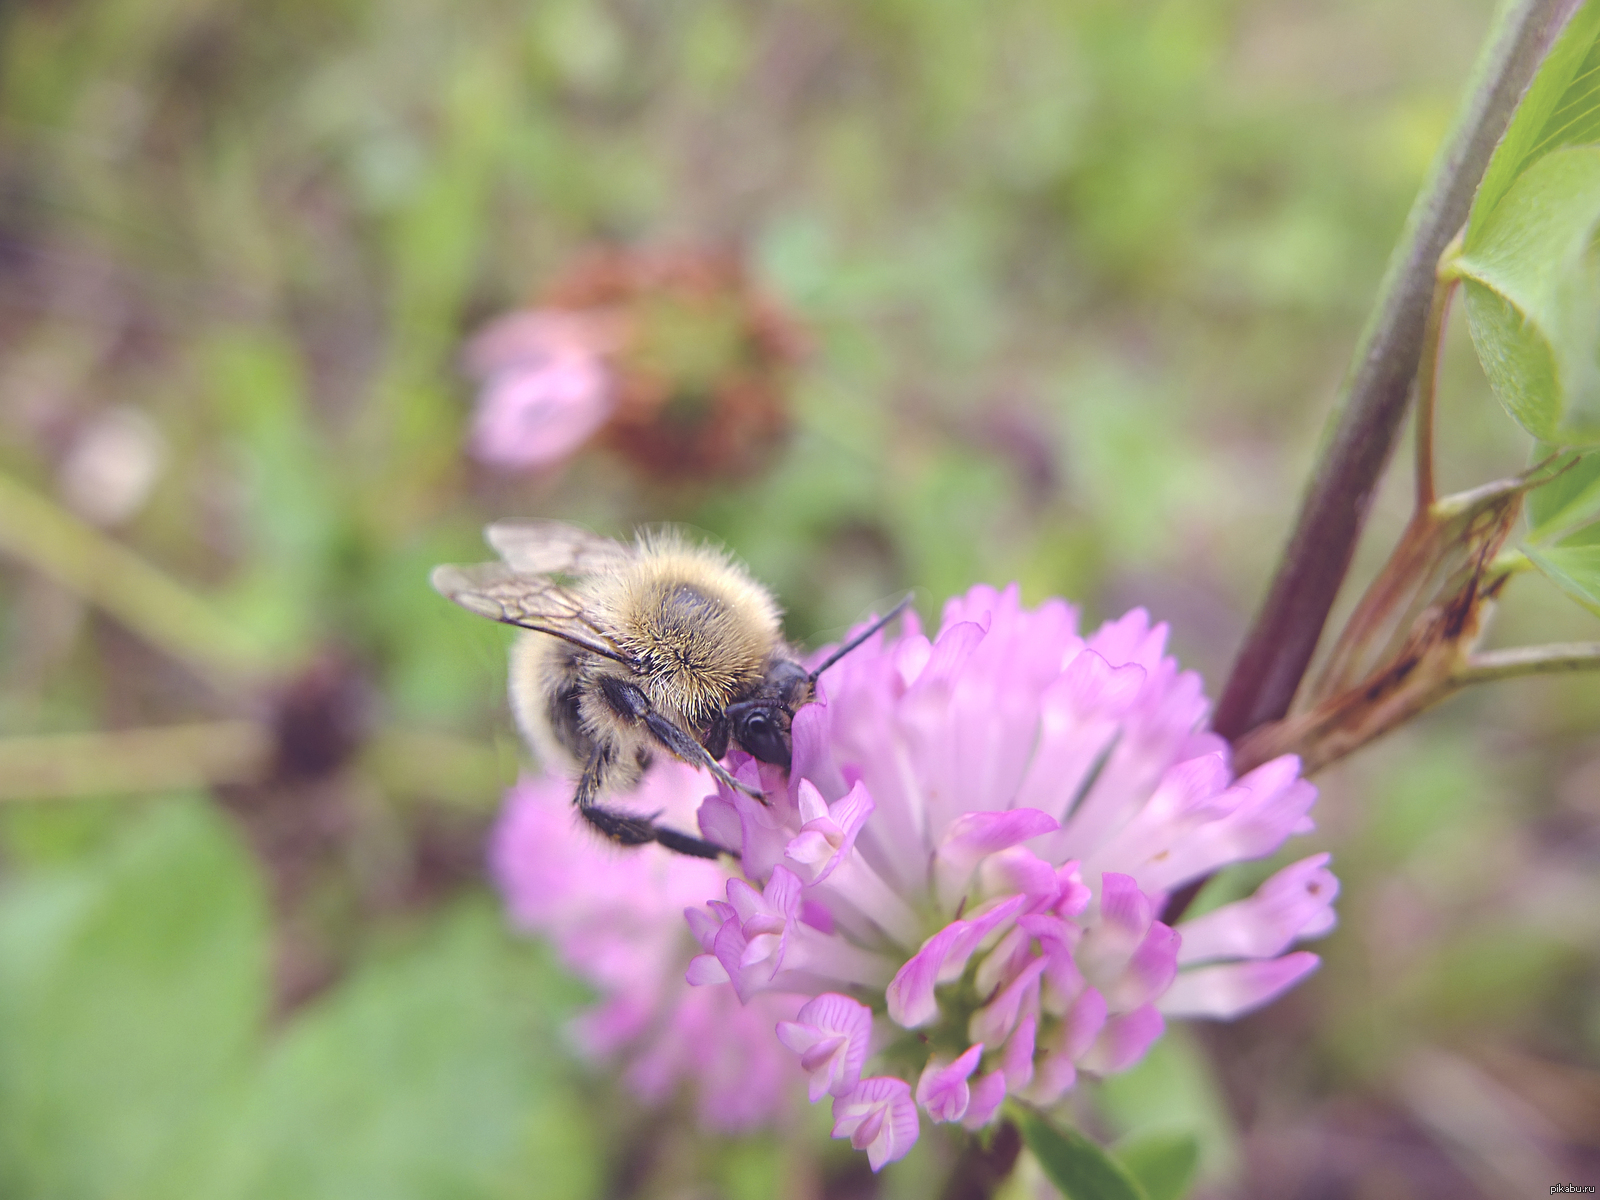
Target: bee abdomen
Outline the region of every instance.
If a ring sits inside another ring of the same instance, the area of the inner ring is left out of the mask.
[[[594,658],[585,652],[538,633],[527,633],[517,641],[512,654],[510,673],[510,700],[518,726],[546,771],[575,772],[589,759],[595,744],[582,719],[581,703],[584,687],[582,673],[585,661]]]
[[[581,692],[575,677],[566,677],[560,685],[551,691],[547,699],[547,716],[551,732],[559,744],[578,761],[584,761],[592,750],[591,740],[584,731],[580,706]]]

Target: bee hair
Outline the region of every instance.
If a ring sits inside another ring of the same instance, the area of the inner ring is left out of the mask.
[[[710,859],[735,851],[605,804],[606,794],[633,787],[660,752],[708,772],[725,788],[767,803],[763,790],[734,778],[720,761],[734,745],[757,761],[789,770],[793,752],[791,727],[795,713],[815,696],[818,677],[908,609],[910,595],[808,671],[782,633],[781,610],[769,591],[723,549],[694,541],[671,527],[642,529],[630,546],[557,521],[491,525],[486,533],[501,562],[436,568],[431,581],[440,593],[478,615],[527,629],[512,651],[509,676],[511,704],[519,729],[546,768],[566,768],[578,777],[573,802],[581,819],[605,838],[624,847],[654,842],[676,853]]]

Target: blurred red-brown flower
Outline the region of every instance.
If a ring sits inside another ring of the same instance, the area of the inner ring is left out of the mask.
[[[476,459],[499,467],[534,469],[557,465],[597,438],[652,478],[670,481],[745,475],[768,463],[788,430],[788,385],[803,340],[794,321],[754,287],[734,256],[695,252],[647,253],[617,249],[591,254],[554,282],[536,307],[503,316],[476,336],[466,350],[465,367],[482,384],[469,448]]]

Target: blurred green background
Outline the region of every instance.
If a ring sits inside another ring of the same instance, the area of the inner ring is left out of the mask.
[[[782,598],[793,638],[814,645],[910,585],[930,619],[945,596],[983,579],[1080,602],[1089,625],[1138,603],[1172,624],[1173,648],[1217,690],[1274,561],[1339,378],[1410,200],[1446,127],[1490,14],[1489,0],[991,0],[317,0],[16,0],[0,8],[0,1195],[20,1197],[907,1197],[932,1194],[953,1147],[927,1129],[915,1154],[874,1181],[816,1110],[798,1129],[738,1142],[696,1132],[686,1103],[653,1113],[563,1051],[562,1024],[586,999],[540,946],[507,932],[482,874],[482,838],[520,757],[502,699],[506,632],[451,608],[425,585],[430,565],[485,557],[477,530],[491,518],[552,516],[616,534],[642,522],[685,521],[728,543]],[[1081,1096],[1081,1118],[1101,1136],[1176,1127],[1202,1134],[1206,1197],[1523,1196],[1600,1176],[1600,688],[1580,676],[1469,694],[1323,777],[1316,847],[1334,851],[1342,922],[1313,981],[1253,1018],[1169,1036],[1140,1070]],[[491,472],[462,453],[473,391],[458,369],[463,341],[599,245],[730,250],[807,334],[788,395],[794,436],[755,478],[663,484],[596,448],[539,476]],[[1460,328],[1452,330],[1441,398],[1441,484],[1464,488],[1521,467],[1528,442],[1493,402]],[[74,517],[73,461],[109,426],[152,480],[129,511]],[[1496,644],[1594,638],[1594,620],[1530,577],[1503,604]],[[1403,461],[1381,497],[1355,576],[1370,576],[1407,515]]]

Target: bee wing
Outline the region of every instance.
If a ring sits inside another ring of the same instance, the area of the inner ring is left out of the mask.
[[[524,574],[503,563],[487,563],[467,566],[443,565],[436,568],[429,579],[437,592],[471,612],[497,621],[557,637],[632,668],[634,662],[586,619],[581,599],[569,589],[545,577]]]
[[[634,554],[630,548],[618,542],[560,522],[539,521],[519,524],[503,523],[490,524],[485,530],[486,540],[512,570],[527,575],[555,574],[579,577],[594,574],[627,561]]]

